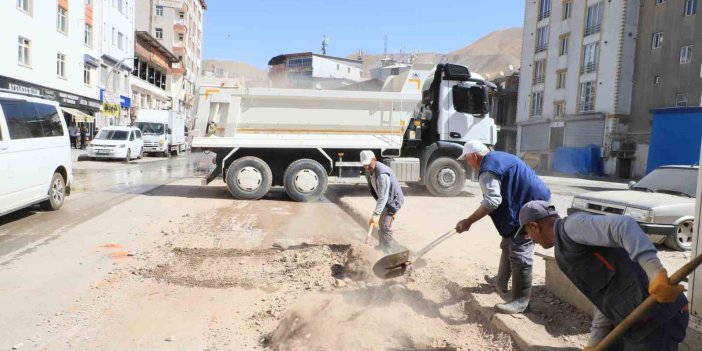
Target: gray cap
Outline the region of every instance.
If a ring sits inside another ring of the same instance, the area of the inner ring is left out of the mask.
[[[558,213],[553,205],[545,201],[536,200],[534,201],[530,201],[521,208],[519,214],[519,219],[520,227],[514,236],[525,235],[524,228],[527,223],[538,221],[548,217],[559,217]]]

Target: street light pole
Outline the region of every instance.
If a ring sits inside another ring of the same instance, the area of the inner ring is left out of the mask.
[[[112,88],[114,84],[110,83],[110,79],[115,71],[115,70],[119,70],[119,69],[126,60],[133,60],[137,58],[138,57],[126,57],[121,60],[115,65],[114,66],[110,66],[110,71],[109,71],[105,81],[106,85],[105,90],[106,94],[105,95],[114,93],[113,89]]]

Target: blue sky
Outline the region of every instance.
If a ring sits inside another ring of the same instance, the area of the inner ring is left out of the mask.
[[[388,35],[390,52],[397,52],[404,47],[405,51],[438,52],[445,53],[465,46],[494,30],[523,26],[524,0],[470,0],[426,1],[410,0],[398,1],[344,0],[207,0],[203,38],[203,59],[228,59],[248,63],[264,69],[269,59],[277,54],[309,51],[320,52],[322,39],[325,34],[329,37],[328,55],[345,56],[361,49],[368,53],[383,53],[384,35]]]

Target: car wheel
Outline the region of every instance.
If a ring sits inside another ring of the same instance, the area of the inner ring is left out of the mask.
[[[140,151],[139,156],[136,158],[141,159],[142,159],[144,155],[144,151],[143,146]]]
[[[291,199],[301,202],[307,202],[319,199],[325,193],[328,183],[328,178],[324,167],[315,160],[307,159],[301,159],[294,162],[288,166],[284,173],[283,179],[286,192]]]
[[[465,185],[466,181],[466,175],[464,169],[459,162],[452,158],[442,157],[433,162],[429,167],[426,178],[426,188],[432,195],[440,197],[450,197],[457,196],[461,192]]]
[[[53,174],[50,187],[48,194],[49,195],[49,199],[43,202],[41,206],[44,210],[51,211],[57,210],[61,208],[65,200],[66,190],[66,186],[65,181],[62,175],[58,172]]]
[[[672,249],[680,251],[690,251],[692,247],[694,232],[693,220],[686,220],[677,225],[674,233],[671,234],[666,238],[665,243],[666,246]]]
[[[125,163],[129,164],[131,161],[131,149],[128,149],[126,155],[125,159]]]
[[[259,158],[255,157],[243,157],[236,160],[228,167],[226,175],[228,191],[236,198],[242,200],[256,200],[261,198],[269,192],[272,186],[272,173],[270,168],[266,162]]]

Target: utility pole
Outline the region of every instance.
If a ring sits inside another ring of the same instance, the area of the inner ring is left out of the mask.
[[[322,43],[322,55],[327,55],[327,50],[329,43],[328,37],[325,35],[324,35]]]

